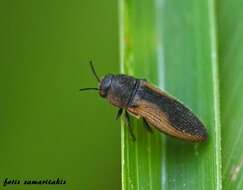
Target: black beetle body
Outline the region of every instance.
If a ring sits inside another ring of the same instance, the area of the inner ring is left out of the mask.
[[[122,113],[125,109],[125,121],[128,126],[133,139],[135,139],[130,125],[129,120],[128,112],[139,118],[142,118],[147,128],[151,131],[150,125],[151,125],[160,131],[180,139],[195,142],[203,141],[207,139],[207,132],[203,124],[190,110],[177,100],[159,89],[153,86],[146,81],[141,79],[134,78],[134,77],[122,74],[115,75],[111,74],[106,75],[101,81],[96,74],[92,64],[91,62],[91,67],[95,76],[100,83],[98,88],[92,88],[82,89],[80,90],[94,89],[98,90],[101,97],[105,98],[113,105],[120,108],[117,115],[117,119]]]

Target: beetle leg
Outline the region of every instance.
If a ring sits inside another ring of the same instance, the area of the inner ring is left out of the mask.
[[[116,120],[119,119],[123,112],[123,110],[124,109],[120,108],[117,113],[116,118]]]
[[[153,131],[151,127],[149,125],[145,118],[143,118],[144,127],[151,133],[153,133]]]
[[[125,120],[125,122],[128,127],[129,131],[130,134],[134,142],[136,139],[136,138],[134,134],[131,126],[130,123],[129,115],[127,111],[125,111],[125,116],[124,114]]]

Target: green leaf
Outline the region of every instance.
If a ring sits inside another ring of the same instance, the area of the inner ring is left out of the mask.
[[[151,135],[144,129],[141,121],[133,120],[133,125],[137,141],[133,143],[129,136],[127,128],[123,124],[122,129],[122,180],[123,190],[149,190],[170,189],[174,190],[193,189],[217,190],[221,189],[221,159],[219,103],[216,38],[214,4],[214,0],[202,1],[189,0],[185,1],[172,0],[168,1],[158,0],[153,1],[137,0],[120,0],[120,6],[121,68],[122,72],[141,78],[146,78],[152,83],[169,92],[190,107],[194,113],[200,117],[207,127],[209,135],[209,139],[206,143],[196,144],[188,143],[177,140],[167,136],[161,135],[156,131]]]
[[[242,73],[243,69],[243,24],[242,20],[243,16],[243,1],[239,0],[222,0],[219,5],[219,15],[218,13],[219,21],[219,53],[221,88],[221,99],[222,121],[222,159],[223,189],[228,190],[243,190],[243,140],[243,100],[242,96],[243,92],[243,77]]]

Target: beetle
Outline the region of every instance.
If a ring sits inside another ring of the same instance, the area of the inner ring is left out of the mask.
[[[107,74],[101,79],[99,78],[91,61],[90,62],[90,66],[93,74],[99,83],[99,88],[82,88],[81,91],[88,90],[98,90],[101,97],[105,98],[113,105],[119,108],[116,118],[117,120],[125,111],[124,116],[125,122],[129,129],[131,136],[134,140],[136,139],[134,135],[130,124],[129,113],[137,118],[142,118],[145,126],[151,133],[152,131],[151,126],[162,132],[179,139],[194,142],[198,142],[205,141],[208,137],[206,129],[200,119],[193,114],[191,110],[173,97],[160,90],[149,83],[144,79],[140,79],[130,76],[122,74]]]

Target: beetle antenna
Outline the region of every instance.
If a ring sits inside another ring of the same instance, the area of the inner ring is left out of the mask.
[[[97,88],[84,88],[80,89],[80,91],[91,90],[100,90]]]
[[[97,74],[93,65],[92,61],[89,62],[93,73],[96,78],[99,83],[100,81],[100,80]]]

